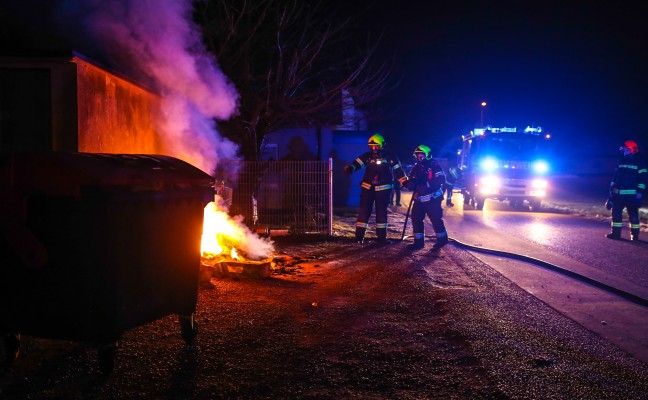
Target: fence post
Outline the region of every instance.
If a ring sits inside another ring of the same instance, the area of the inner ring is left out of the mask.
[[[332,158],[328,158],[328,217],[328,237],[332,236],[333,214],[333,162]]]

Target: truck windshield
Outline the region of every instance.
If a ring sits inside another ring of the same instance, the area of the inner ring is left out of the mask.
[[[487,136],[483,144],[481,151],[503,160],[533,160],[543,155],[546,150],[546,143],[540,135],[520,134],[513,135],[495,135]]]

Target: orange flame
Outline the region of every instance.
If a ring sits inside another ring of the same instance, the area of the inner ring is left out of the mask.
[[[230,217],[220,196],[216,195],[215,201],[208,204],[204,210],[203,234],[201,240],[201,254],[202,262],[207,265],[214,265],[219,262],[232,259],[240,261],[260,260],[269,257],[274,249],[272,241],[267,238],[261,238],[250,230],[243,222],[241,217]]]
[[[207,259],[225,258],[231,254],[236,243],[243,234],[240,227],[232,221],[227,213],[219,209],[215,202],[211,202],[204,208],[204,215],[203,232],[201,242],[201,257]]]

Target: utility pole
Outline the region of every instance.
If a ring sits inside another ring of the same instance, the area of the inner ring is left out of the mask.
[[[483,101],[481,102],[480,115],[480,128],[483,128],[484,126],[483,122],[484,110],[487,104],[485,101]]]

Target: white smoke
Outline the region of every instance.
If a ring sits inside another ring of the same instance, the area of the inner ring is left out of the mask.
[[[173,155],[183,159],[212,174],[218,160],[237,157],[237,145],[219,135],[213,119],[227,119],[237,111],[238,95],[233,85],[219,68],[215,59],[204,47],[199,29],[191,19],[192,7],[191,0],[66,0],[59,5],[59,26],[69,24],[73,21],[83,21],[83,28],[91,38],[85,38],[123,72],[151,85],[161,94],[163,118],[159,127],[164,140],[172,150]]]
[[[54,17],[54,21],[33,24],[35,28],[46,29],[45,25],[53,24],[53,30],[82,52],[109,62],[115,69],[156,90],[162,97],[163,119],[158,127],[169,150],[165,153],[182,159],[213,175],[218,160],[237,158],[238,146],[218,134],[214,119],[229,119],[237,110],[239,96],[233,85],[221,71],[214,57],[206,51],[199,29],[191,19],[193,0],[26,0],[16,3],[16,8],[30,14],[35,10],[54,9],[51,13],[40,14]],[[268,256],[273,249],[273,243],[254,234],[242,224],[239,217],[231,221],[240,228],[237,239],[243,250],[251,257],[260,258]],[[45,42],[47,34],[37,39]]]

